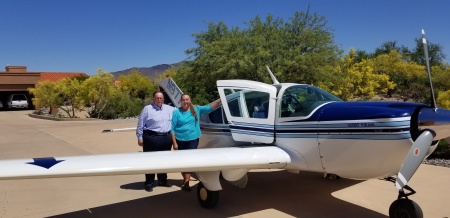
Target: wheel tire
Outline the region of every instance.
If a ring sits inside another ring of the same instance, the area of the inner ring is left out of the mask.
[[[199,182],[197,188],[197,197],[199,202],[202,207],[209,209],[213,208],[218,204],[219,196],[219,191],[211,191],[207,190],[201,182]]]
[[[423,213],[421,209],[417,203],[411,200],[407,199],[398,199],[392,203],[389,209],[389,217],[392,218],[423,218]]]

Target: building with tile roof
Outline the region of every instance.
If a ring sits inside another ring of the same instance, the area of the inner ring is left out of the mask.
[[[68,77],[85,76],[89,76],[85,73],[81,72],[27,72],[27,66],[6,66],[4,72],[0,72],[0,101],[5,103],[8,96],[12,94],[26,94],[29,100],[29,105],[31,105],[31,101],[32,97],[28,92],[28,88],[34,88],[36,84],[40,81],[48,80],[53,81],[57,81],[64,78]]]
[[[40,81],[45,81],[47,80],[55,82],[60,80],[64,78],[70,77],[74,77],[83,76],[88,77],[88,75],[84,73],[66,72],[41,72],[40,75]]]

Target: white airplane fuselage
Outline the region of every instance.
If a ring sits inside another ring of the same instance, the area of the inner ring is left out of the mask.
[[[304,114],[294,111],[294,116],[282,116],[282,105],[286,98],[286,90],[291,87],[305,88],[313,90],[313,86],[293,84],[281,84],[275,103],[274,138],[273,143],[252,143],[253,135],[249,134],[247,142],[234,140],[229,124],[210,122],[212,115],[202,116],[202,135],[199,148],[258,146],[276,146],[289,154],[291,160],[284,169],[291,171],[311,171],[337,175],[345,178],[358,179],[381,178],[394,175],[398,173],[405,158],[414,141],[411,132],[411,116],[417,116],[418,110],[426,106],[422,104],[391,102],[357,102],[321,101]],[[435,148],[436,142],[428,151],[429,155]],[[249,111],[246,116],[251,117]]]

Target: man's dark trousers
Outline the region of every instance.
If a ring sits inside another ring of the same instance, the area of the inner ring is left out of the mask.
[[[148,134],[144,133],[143,136],[143,143],[144,141],[143,150],[144,152],[163,151],[170,151],[172,146],[172,141],[171,134],[163,135]],[[149,184],[153,184],[155,179],[155,174],[145,174],[146,179],[145,181],[145,185]],[[159,173],[157,174],[158,182],[160,183],[167,182],[167,174],[165,173]]]

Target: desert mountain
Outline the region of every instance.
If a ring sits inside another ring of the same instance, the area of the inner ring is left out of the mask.
[[[150,78],[151,80],[155,80],[156,79],[164,72],[169,68],[178,66],[181,63],[177,63],[173,64],[162,64],[151,67],[133,67],[128,69],[115,72],[111,72],[111,74],[113,74],[116,80],[117,79],[118,79],[120,75],[126,75],[130,73],[133,69],[137,69],[143,75]]]

